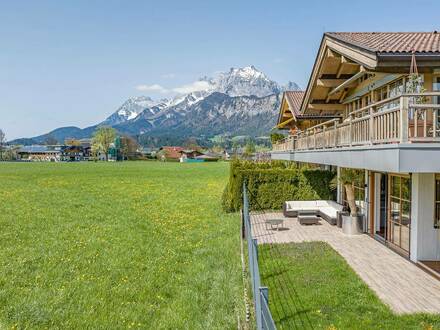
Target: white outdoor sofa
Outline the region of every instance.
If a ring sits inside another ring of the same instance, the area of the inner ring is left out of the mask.
[[[283,206],[283,213],[285,217],[297,217],[299,211],[316,211],[316,214],[334,226],[336,224],[337,212],[341,212],[344,211],[344,206],[333,201],[327,200],[316,200],[314,201],[286,201]]]

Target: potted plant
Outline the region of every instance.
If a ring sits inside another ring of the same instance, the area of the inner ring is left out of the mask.
[[[346,194],[346,199],[350,209],[350,214],[342,214],[342,229],[344,233],[350,235],[355,235],[363,233],[363,222],[362,224],[363,217],[358,213],[358,209],[356,205],[355,199],[354,188],[354,184],[358,179],[360,175],[360,171],[353,169],[343,169],[340,174],[339,178],[335,178],[337,182],[333,184],[341,183],[344,186]]]

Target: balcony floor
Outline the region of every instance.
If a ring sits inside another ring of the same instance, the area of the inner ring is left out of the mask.
[[[253,226],[253,236],[258,239],[258,243],[283,243],[313,241],[324,241],[331,245],[348,263],[353,269],[377,295],[382,301],[389,305],[393,311],[400,314],[425,312],[426,313],[440,313],[440,281],[436,279],[412,263],[378,242],[366,235],[352,236],[345,236],[338,227],[329,225],[325,220],[321,220],[321,224],[312,226],[301,226],[295,218],[285,218],[282,213],[252,213],[251,218]],[[276,230],[266,229],[265,222],[269,218],[280,218],[285,219],[284,230]]]

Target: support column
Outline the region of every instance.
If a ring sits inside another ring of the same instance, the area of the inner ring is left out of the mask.
[[[337,202],[340,204],[342,204],[342,189],[341,184],[339,179],[340,178],[341,170],[341,169],[338,165],[337,170]]]
[[[410,259],[415,262],[422,260],[440,260],[439,252],[439,242],[438,231],[434,227],[434,209],[435,187],[435,173],[416,173],[412,175],[411,227],[410,238]]]

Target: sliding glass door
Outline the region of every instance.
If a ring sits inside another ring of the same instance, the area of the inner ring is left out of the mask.
[[[388,214],[387,237],[388,242],[402,250],[407,254],[409,254],[410,244],[411,212],[411,181],[410,176],[393,175],[389,175]]]

